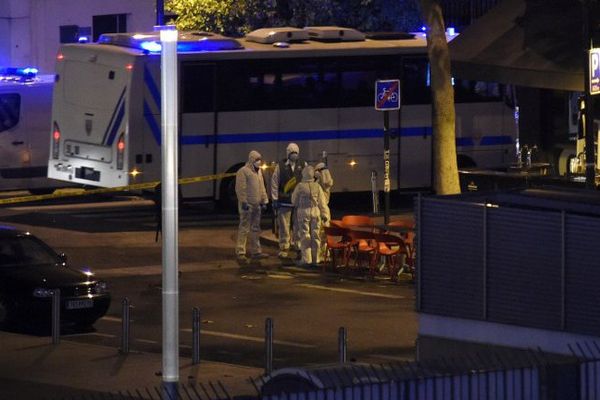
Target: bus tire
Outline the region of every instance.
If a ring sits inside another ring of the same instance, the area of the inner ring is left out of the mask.
[[[234,212],[237,210],[237,197],[235,191],[235,177],[228,177],[221,180],[219,188],[219,197],[218,204],[221,209],[225,211]],[[230,173],[236,172],[245,164],[239,164],[230,168],[225,172]]]
[[[470,157],[463,154],[458,154],[457,157],[457,165],[459,169],[468,168],[475,168],[478,166],[477,165],[474,160]]]

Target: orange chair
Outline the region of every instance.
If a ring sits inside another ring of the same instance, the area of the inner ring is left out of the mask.
[[[366,259],[370,275],[374,275],[377,258],[377,243],[375,240],[375,235],[373,232],[353,230],[349,230],[349,236],[352,240],[351,248],[354,255],[354,266],[360,268],[361,266],[360,262],[362,259]]]
[[[411,263],[411,266],[414,266],[415,252],[414,244],[415,232],[415,222],[411,219],[406,219],[402,220],[391,221],[388,226],[404,228],[407,230],[399,233],[401,238],[403,239],[408,251],[408,258]]]
[[[335,226],[323,227],[326,235],[326,259],[331,258],[332,271],[335,270],[337,266],[347,267],[349,262],[351,241],[349,234],[349,230],[345,228]],[[341,255],[342,264],[336,264],[336,253]],[[325,272],[326,263],[323,263],[323,272]]]
[[[372,218],[368,216],[358,215],[347,215],[342,217],[342,224],[346,227],[351,228],[356,227],[367,228],[373,231],[374,229],[374,222]]]
[[[401,273],[407,268],[412,275],[414,272],[408,264],[409,260],[409,251],[403,239],[399,236],[388,234],[376,234],[375,239],[377,242],[377,256],[382,259],[381,269],[387,268],[391,280],[396,281]]]

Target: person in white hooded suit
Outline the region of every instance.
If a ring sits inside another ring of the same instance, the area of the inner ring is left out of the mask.
[[[262,161],[260,153],[254,150],[250,151],[247,163],[237,171],[235,189],[238,200],[238,208],[240,219],[236,249],[236,253],[239,261],[243,262],[247,262],[246,251],[247,240],[249,247],[251,258],[263,258],[267,255],[262,253],[259,240],[260,230],[261,211],[265,209],[268,202],[268,198],[261,169],[260,169]]]
[[[300,241],[300,246],[301,264],[310,265],[317,264],[321,261],[319,256],[321,223],[328,218],[328,213],[325,194],[319,183],[315,182],[314,173],[314,168],[311,166],[306,166],[302,172],[302,181],[297,185],[292,194],[292,203],[296,210],[296,220],[298,228],[298,234]]]

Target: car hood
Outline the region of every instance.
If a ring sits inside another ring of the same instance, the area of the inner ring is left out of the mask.
[[[68,287],[88,281],[88,277],[83,273],[64,266],[56,265],[33,265],[31,266],[24,266],[5,268],[0,268],[0,278],[5,282],[9,282],[9,286],[25,286],[33,288],[37,287],[52,288],[57,288]]]

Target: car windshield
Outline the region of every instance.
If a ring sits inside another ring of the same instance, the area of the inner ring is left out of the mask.
[[[47,264],[54,264],[58,262],[58,257],[54,251],[38,239],[28,235],[18,236],[0,238],[0,267],[8,267]]]

